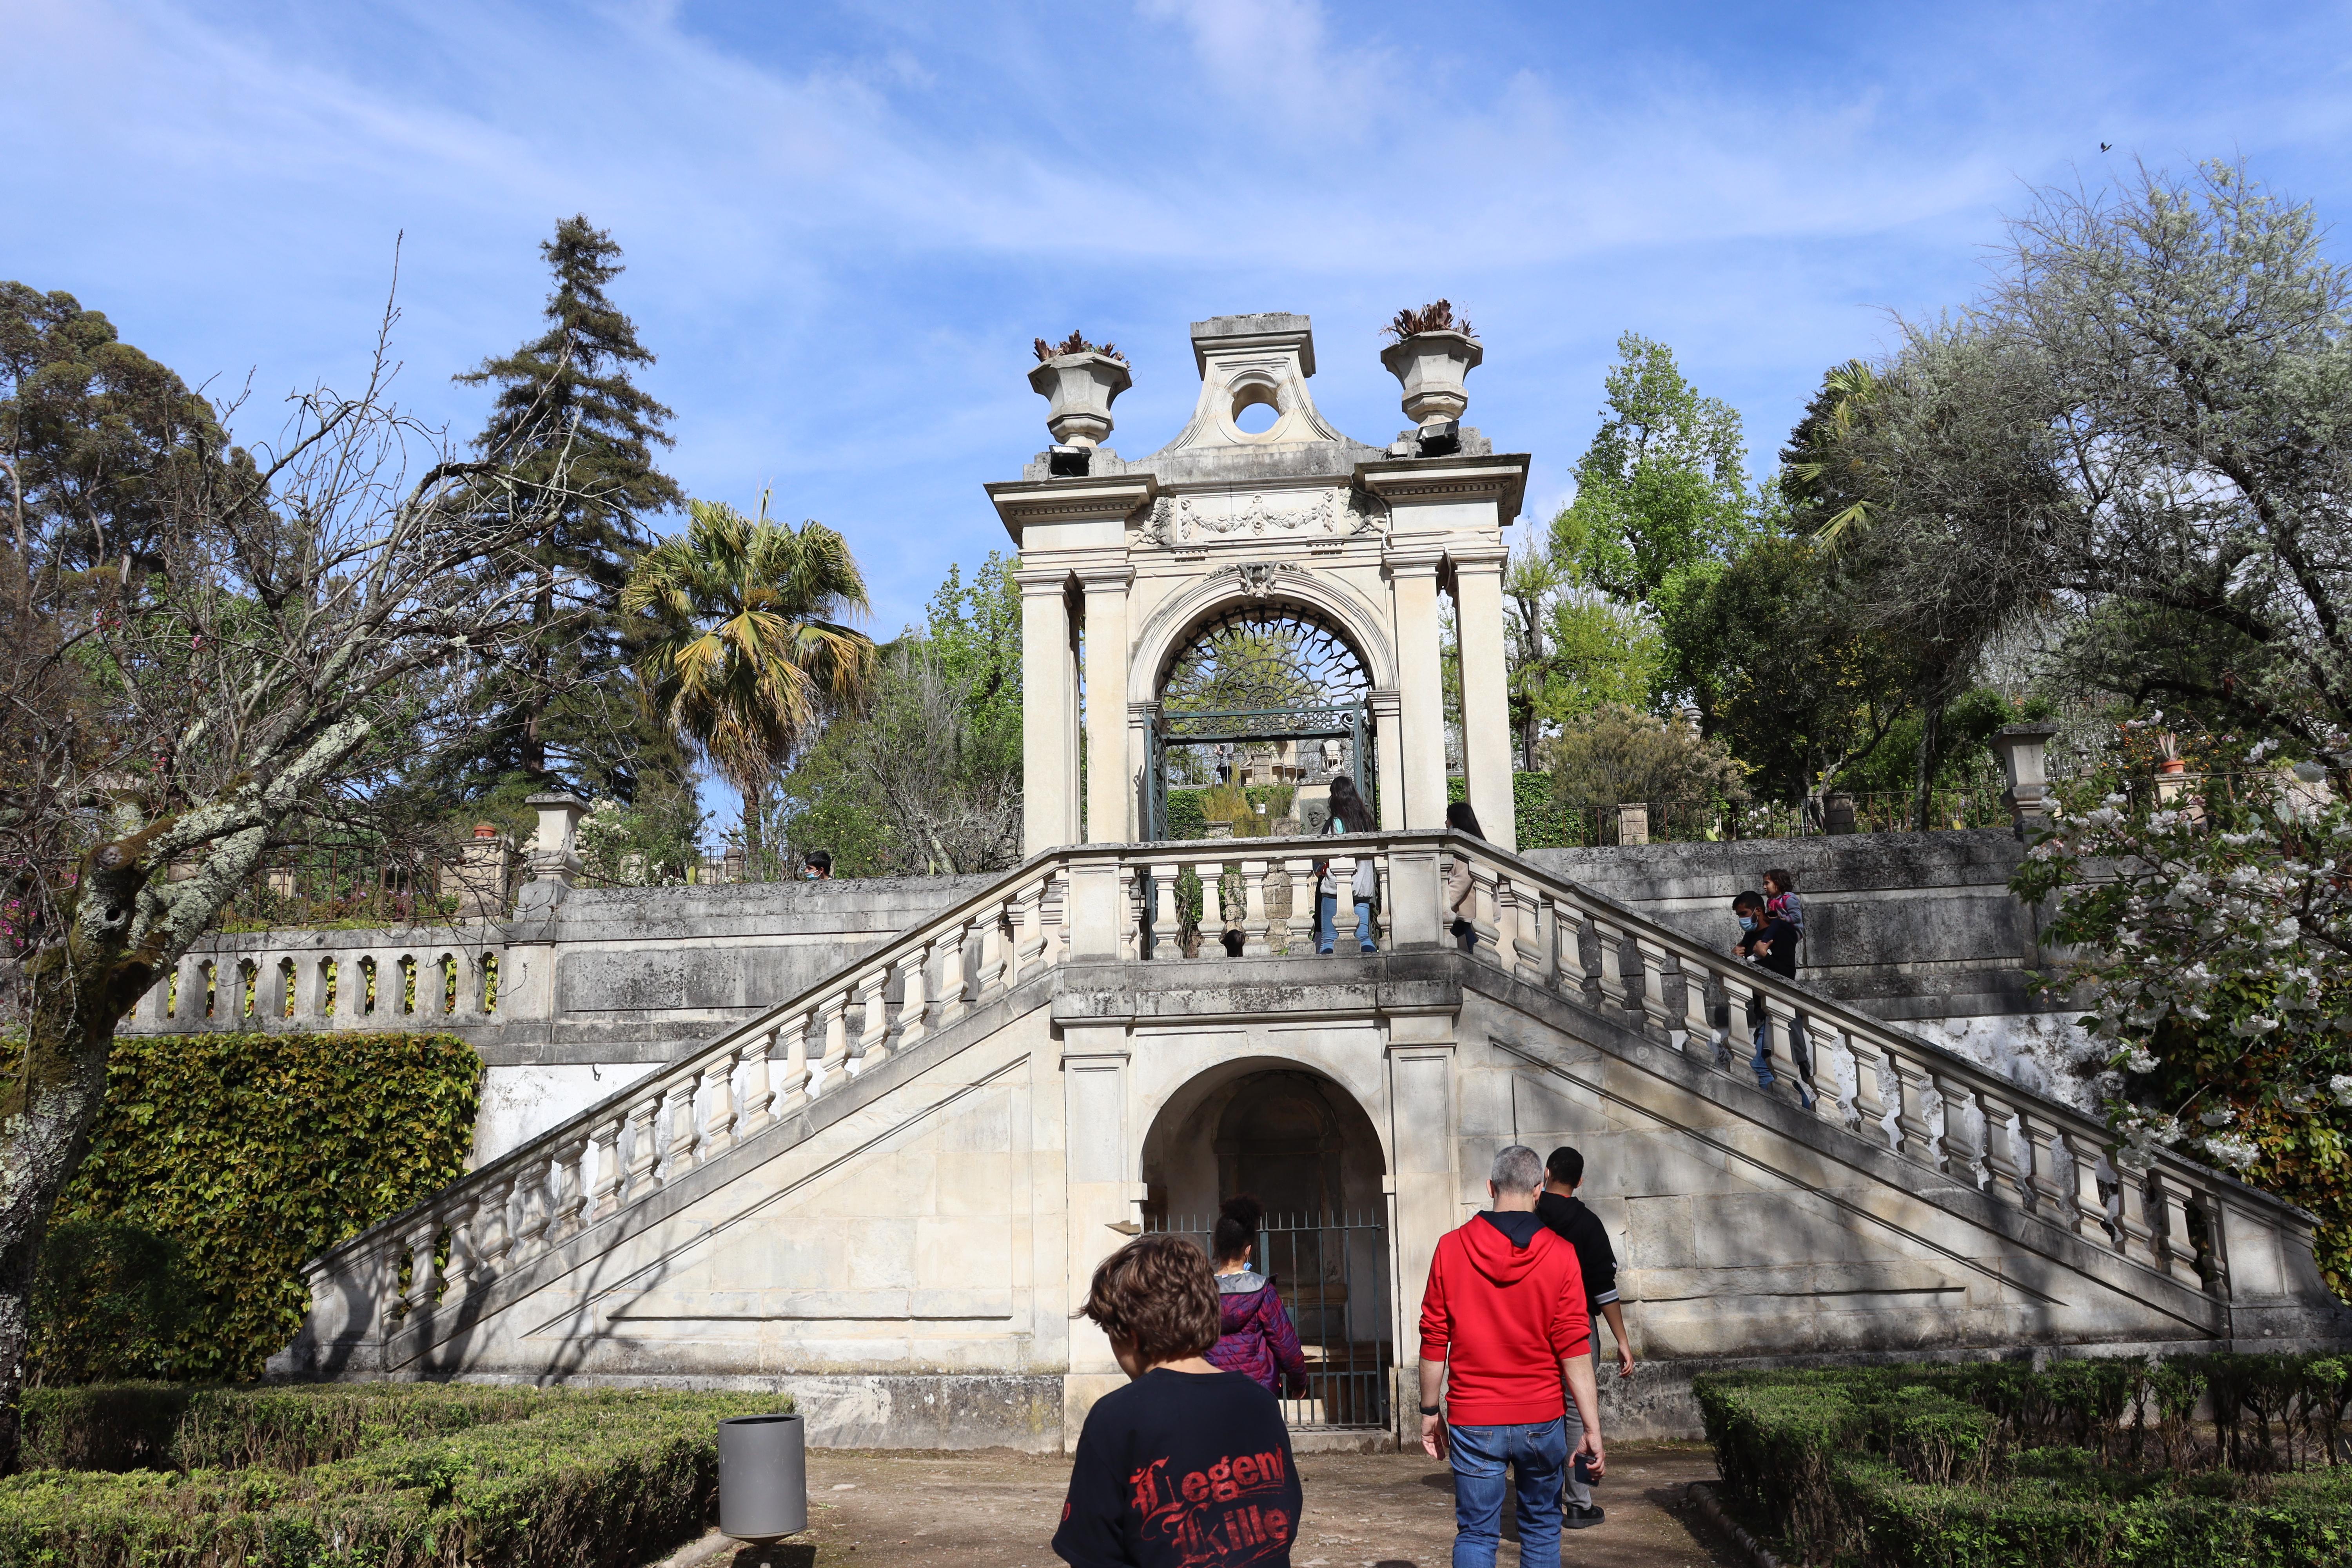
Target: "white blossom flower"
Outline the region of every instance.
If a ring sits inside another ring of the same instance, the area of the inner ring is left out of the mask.
[[[2231,1032],[2242,1037],[2250,1038],[2258,1037],[2273,1031],[2279,1026],[2278,1020],[2260,1016],[2232,1022],[2229,1026]]]
[[[2135,1047],[2124,1058],[2124,1065],[2133,1073],[2145,1075],[2156,1071],[2158,1066],[2158,1058],[2143,1047]]]
[[[2202,1142],[2205,1149],[2222,1163],[2242,1172],[2260,1160],[2261,1152],[2252,1140],[2238,1134],[2222,1134],[2206,1137]]]
[[[2235,1110],[2227,1106],[2221,1106],[2205,1111],[2200,1118],[2202,1124],[2210,1128],[2219,1128],[2230,1125],[2235,1119]]]
[[[2329,1079],[2328,1089],[2339,1105],[2352,1107],[2352,1074],[2335,1074]]]

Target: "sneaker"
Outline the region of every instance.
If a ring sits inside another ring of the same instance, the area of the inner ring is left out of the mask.
[[[1601,1523],[1606,1516],[1604,1510],[1598,1505],[1576,1505],[1571,1503],[1564,1506],[1562,1529],[1576,1530],[1593,1527]]]
[[[1379,951],[1375,945],[1365,944],[1361,946],[1361,955],[1374,955]]]

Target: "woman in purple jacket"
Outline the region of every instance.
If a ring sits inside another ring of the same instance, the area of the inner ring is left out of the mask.
[[[1298,1336],[1270,1278],[1253,1271],[1249,1265],[1265,1210],[1254,1197],[1240,1195],[1224,1202],[1212,1238],[1221,1312],[1221,1336],[1206,1358],[1222,1370],[1243,1373],[1280,1397],[1303,1397],[1307,1390],[1304,1357]]]

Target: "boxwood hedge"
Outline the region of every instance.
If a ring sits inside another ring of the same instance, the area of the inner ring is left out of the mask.
[[[2062,1562],[2073,1568],[2204,1568],[2221,1563],[2266,1568],[2352,1561],[2352,1472],[2344,1446],[2352,1398],[2352,1361],[2328,1356],[2211,1355],[2157,1363],[2124,1359],[2057,1363],[2041,1371],[2015,1363],[1702,1375],[1693,1384],[1727,1490],[1801,1561],[1873,1568],[2015,1568]]]
[[[626,1390],[553,1390],[469,1385],[378,1385],[216,1389],[149,1384],[30,1391],[25,1402],[27,1470],[0,1482],[0,1568],[206,1568],[236,1563],[282,1568],[621,1568],[661,1554],[702,1529],[716,1499],[716,1425],[722,1417],[791,1407],[782,1396]]]

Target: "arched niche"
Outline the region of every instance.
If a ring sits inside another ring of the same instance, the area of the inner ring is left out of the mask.
[[[1305,1337],[1321,1345],[1381,1345],[1391,1341],[1384,1147],[1371,1117],[1345,1086],[1295,1061],[1256,1057],[1231,1061],[1190,1081],[1163,1105],[1144,1140],[1140,1173],[1147,1190],[1146,1217],[1153,1227],[1192,1236],[1204,1245],[1223,1200],[1246,1192],[1267,1210],[1255,1263],[1275,1275]]]

